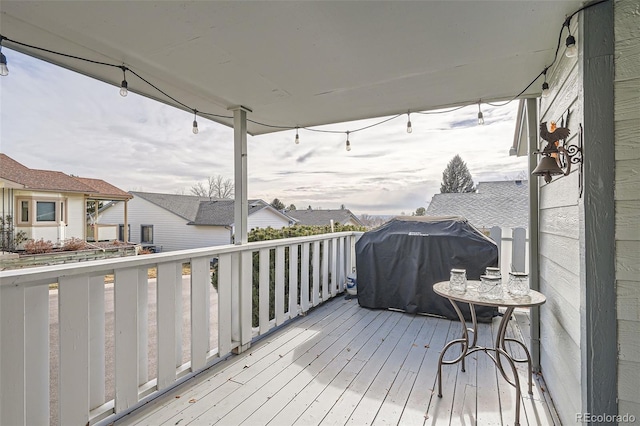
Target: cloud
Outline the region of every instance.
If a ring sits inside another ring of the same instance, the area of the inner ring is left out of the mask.
[[[190,131],[193,115],[131,93],[123,99],[117,88],[9,50],[11,57],[11,76],[0,80],[2,95],[0,102],[2,152],[31,168],[56,170],[105,180],[123,189],[173,193],[184,191],[210,176],[219,175],[234,178],[234,146],[232,129],[204,118],[198,118],[200,133],[195,135]],[[360,129],[381,122],[382,118],[323,126],[316,129],[336,131],[341,133],[323,133],[300,129],[300,144],[294,144],[295,130],[248,137],[249,197],[270,200],[277,197],[287,204],[338,209],[343,203],[357,214],[398,214],[402,211],[408,213],[427,205],[433,194],[438,193],[443,170],[454,155],[460,154],[470,170],[475,181],[515,177],[527,168],[527,159],[507,156],[513,140],[517,102],[504,107],[482,106],[486,125],[477,127],[477,105],[470,105],[452,113],[440,114],[411,114],[413,133],[406,134],[406,113],[383,124],[349,134],[352,151],[345,151],[345,131]]]

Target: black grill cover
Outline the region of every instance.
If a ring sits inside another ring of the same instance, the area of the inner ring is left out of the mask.
[[[420,313],[438,315],[457,320],[458,316],[448,300],[434,293],[432,288],[435,283],[449,280],[450,270],[455,268],[466,269],[468,280],[478,280],[488,266],[498,266],[498,249],[496,244],[461,217],[402,217],[394,219],[377,229],[364,233],[356,244],[357,284],[358,303],[365,308],[393,308],[412,314]],[[476,306],[477,321],[488,322],[497,314],[497,308]],[[469,305],[458,303],[466,319],[470,320]]]

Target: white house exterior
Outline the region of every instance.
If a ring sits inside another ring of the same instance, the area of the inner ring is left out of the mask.
[[[4,154],[0,154],[0,187],[2,194],[1,214],[4,219],[11,215],[15,232],[23,232],[27,239],[50,241],[58,246],[65,240],[72,238],[87,239],[87,200],[94,200],[128,200],[131,195],[102,180],[70,176],[58,171],[30,169]],[[115,223],[122,222],[124,217],[122,212],[119,217],[114,219]],[[19,250],[24,244],[16,246]]]
[[[145,192],[130,192],[134,197],[128,204],[129,240],[152,248],[158,251],[171,251],[230,244],[234,235],[233,200],[183,195],[151,193]],[[249,200],[250,205],[248,221],[249,229],[270,227],[278,229],[290,225],[292,219],[278,211],[262,200]],[[115,203],[102,210],[99,221],[111,221],[123,217],[123,203]],[[124,240],[123,227],[121,225],[119,239]]]

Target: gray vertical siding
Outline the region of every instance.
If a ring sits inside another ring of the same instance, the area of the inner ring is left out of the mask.
[[[640,420],[640,392],[637,387],[640,382],[640,175],[640,91],[640,18],[638,2],[634,0],[622,0],[614,2],[615,41],[615,76],[614,85],[615,101],[614,110],[615,132],[615,221],[617,316],[618,334],[618,411],[620,415],[630,413]]]

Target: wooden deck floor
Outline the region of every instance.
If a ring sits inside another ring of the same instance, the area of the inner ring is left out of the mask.
[[[304,425],[385,424],[410,425],[514,425],[515,389],[500,376],[491,360],[482,352],[467,357],[467,372],[461,372],[459,365],[443,366],[443,397],[438,399],[436,378],[438,357],[445,343],[461,334],[461,323],[437,318],[361,308],[356,301],[336,298],[254,344],[250,350],[221,363],[170,393],[118,421],[115,425]],[[521,425],[559,425],[539,377],[534,382],[534,395],[528,395],[526,387],[526,370],[519,366],[523,396],[521,403]],[[479,344],[489,346],[497,330],[499,319],[495,318],[492,324],[480,324]],[[519,323],[526,325],[528,318],[524,310],[510,324],[508,334],[520,336]]]

